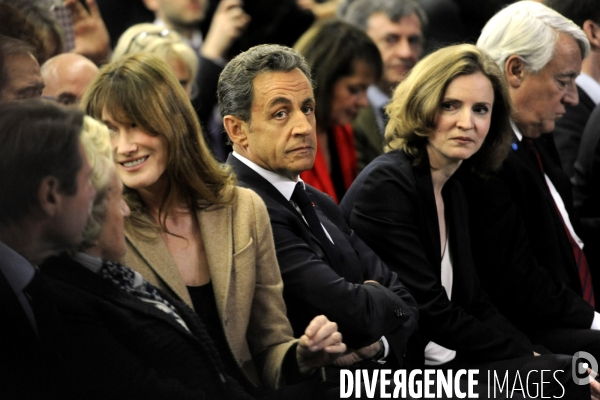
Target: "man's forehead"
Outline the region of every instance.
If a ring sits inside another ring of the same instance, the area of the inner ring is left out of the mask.
[[[567,34],[561,33],[556,43],[555,49],[551,59],[550,60],[543,69],[549,69],[553,73],[565,77],[570,77],[575,78],[580,73],[582,61],[581,51],[576,40]]]
[[[395,20],[390,19],[388,15],[383,12],[375,12],[368,17],[367,24],[367,30],[377,30],[381,31],[389,28],[395,29],[410,30],[412,34],[422,34],[422,26],[421,21],[417,14],[415,13],[404,15]]]
[[[263,103],[270,104],[274,102],[280,102],[281,99],[296,95],[301,95],[312,98],[314,96],[312,86],[309,80],[299,68],[289,71],[270,71],[260,74],[253,79],[253,92],[254,104],[259,103]]]

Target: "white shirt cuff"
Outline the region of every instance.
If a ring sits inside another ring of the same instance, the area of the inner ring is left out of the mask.
[[[591,329],[596,330],[600,330],[600,313],[596,312],[594,312],[594,316],[590,330]]]

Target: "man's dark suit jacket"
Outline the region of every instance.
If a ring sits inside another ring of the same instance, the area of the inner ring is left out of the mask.
[[[506,184],[524,222],[530,244],[534,255],[538,263],[547,269],[554,280],[562,282],[576,293],[582,296],[582,290],[575,258],[560,215],[556,209],[555,204],[544,179],[520,142],[515,137],[513,141],[513,147],[498,174],[499,178]],[[569,180],[562,170],[552,135],[546,134],[535,140],[542,162],[545,173],[552,182],[564,203],[575,232],[579,232],[579,223],[574,214],[572,188]],[[584,248],[584,253],[594,243],[588,243]],[[600,281],[595,287],[596,294],[600,286]],[[590,265],[593,274],[594,265]]]
[[[529,334],[532,339],[544,330],[558,328],[589,330],[594,316],[594,308],[581,297],[581,290],[576,291],[559,279],[541,264],[535,256],[521,215],[505,182],[496,175],[481,177],[471,172],[468,163],[464,163],[455,175],[463,187],[469,207],[469,225],[471,233],[471,245],[478,276],[482,285],[499,311],[521,330]],[[518,149],[519,144],[513,144]]]
[[[290,321],[296,335],[300,335],[315,315],[323,314],[337,324],[346,344],[351,348],[359,348],[377,341],[380,337],[385,335],[400,363],[409,336],[416,330],[418,317],[413,298],[398,279],[377,256],[346,224],[338,207],[328,196],[306,184],[307,192],[314,202],[318,217],[342,254],[344,265],[330,265],[319,241],[312,233],[300,214],[273,185],[232,155],[226,160],[236,173],[239,185],[255,190],[266,204],[272,225],[277,256],[284,284],[284,296]],[[380,282],[362,284],[366,279]]]
[[[560,160],[564,171],[571,180],[575,174],[574,166],[580,146],[581,139],[587,122],[592,112],[596,106],[594,102],[581,87],[577,85],[577,89],[579,98],[579,103],[575,106],[567,106],[565,115],[557,121],[553,134],[557,150],[560,156]]]
[[[354,130],[357,155],[358,171],[362,171],[368,164],[378,156],[383,153],[384,143],[384,136],[379,127],[374,110],[370,102],[368,106],[361,109],[352,125]]]
[[[52,301],[61,319],[63,329],[59,330],[56,324],[39,325],[40,335],[45,346],[59,351],[64,365],[63,381],[59,382],[65,393],[64,398],[109,399],[207,399],[220,398],[218,391],[227,393],[233,399],[250,399],[239,386],[224,373],[211,340],[201,322],[191,309],[162,292],[163,297],[173,305],[190,330],[185,329],[166,313],[128,293],[69,258],[61,256],[49,259],[41,267],[46,289],[33,291],[35,318],[43,312],[35,304]],[[222,386],[231,391],[217,389]]]
[[[426,159],[424,167],[414,167],[404,152],[397,150],[380,155],[359,175],[342,201],[341,207],[350,225],[400,278],[414,296],[419,306],[420,319],[419,325],[423,348],[430,341],[457,351],[457,356],[464,361],[485,362],[532,355],[527,341],[496,309],[489,301],[478,280],[472,260],[469,236],[467,205],[460,184],[452,178],[445,184],[443,191],[450,249],[453,267],[452,297],[450,301],[441,282],[441,254],[438,218],[430,169]]]
[[[3,321],[3,326],[0,330],[0,398],[5,399],[54,399],[50,386],[53,382],[49,375],[52,370],[51,362],[55,361],[54,355],[44,352],[37,335],[33,328],[11,286],[0,270],[0,316]],[[42,317],[52,320],[52,315],[45,315]]]
[[[581,224],[581,230],[582,238],[588,246],[587,253],[591,261],[596,265],[600,265],[600,104],[593,111],[584,130],[575,166],[574,189],[574,207]]]

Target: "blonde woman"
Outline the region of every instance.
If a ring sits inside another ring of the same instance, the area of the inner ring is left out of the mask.
[[[488,54],[472,45],[465,44],[440,49],[420,61],[405,80],[397,88],[387,109],[390,119],[386,129],[386,153],[377,158],[358,176],[342,202],[349,224],[398,276],[411,292],[418,304],[420,346],[413,349],[413,356],[431,368],[446,369],[471,368],[490,369],[502,374],[508,373],[513,381],[517,372],[545,369],[570,371],[570,357],[560,358],[552,356],[534,357],[533,345],[496,310],[480,286],[472,257],[468,225],[468,205],[460,183],[453,176],[461,165],[478,174],[486,174],[498,168],[508,153],[510,142],[510,98],[500,69]],[[561,394],[565,388],[569,398],[589,398],[589,389],[574,386],[569,372],[544,385],[544,392]],[[487,388],[481,384],[480,392],[485,393]]]

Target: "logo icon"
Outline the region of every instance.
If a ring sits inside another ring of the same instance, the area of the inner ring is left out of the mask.
[[[572,377],[575,384],[580,385],[586,385],[590,383],[597,375],[598,367],[598,363],[594,356],[587,352],[583,351],[579,351],[573,355],[572,360]],[[588,371],[591,369],[591,372]]]

